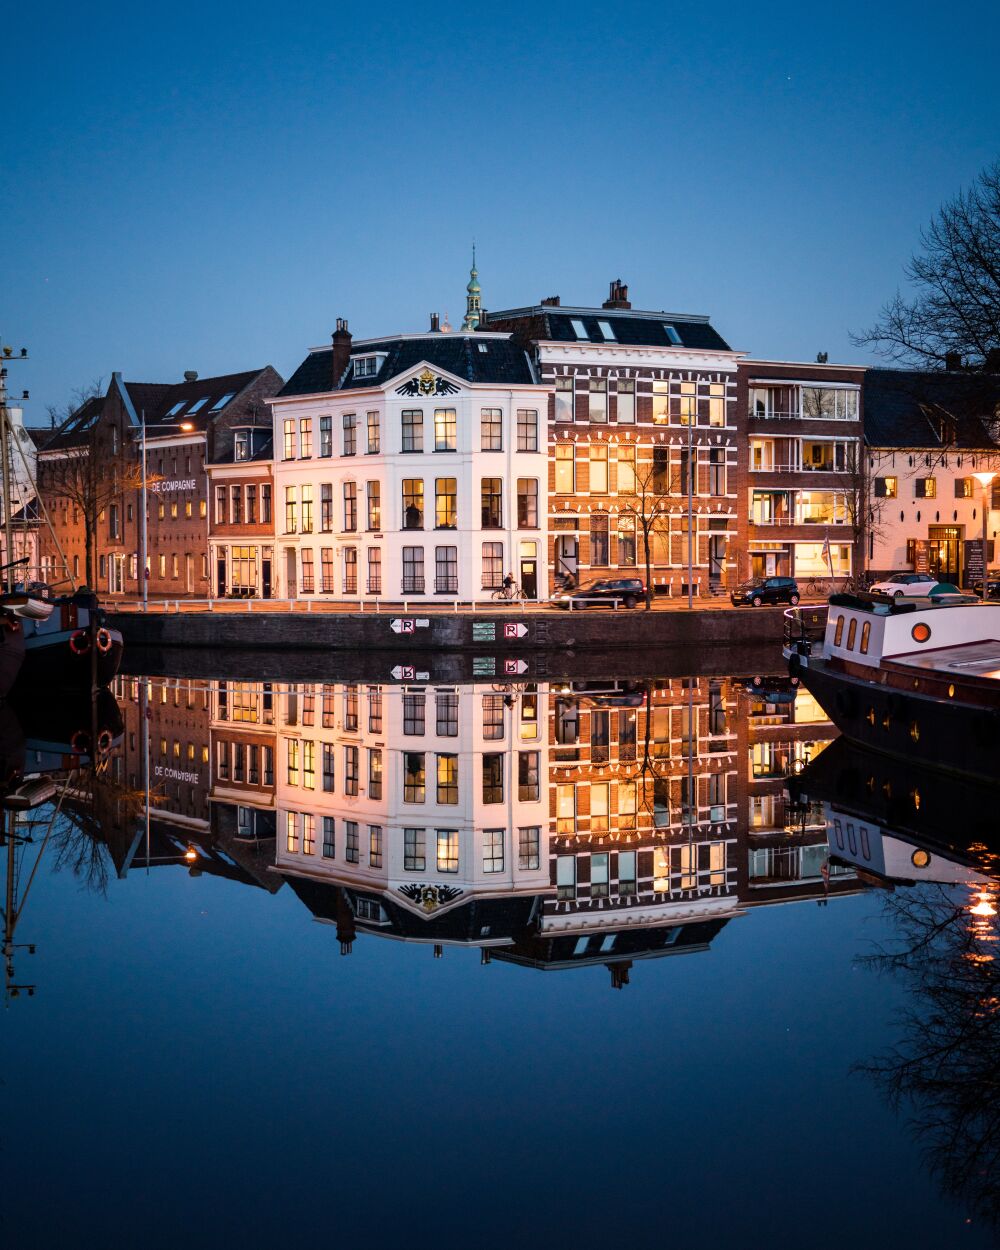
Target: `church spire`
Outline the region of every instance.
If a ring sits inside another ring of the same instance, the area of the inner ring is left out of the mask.
[[[475,245],[473,241],[472,256],[472,265],[470,273],[470,280],[467,286],[467,305],[465,317],[461,329],[465,331],[472,331],[478,329],[481,313],[481,292],[476,265]]]

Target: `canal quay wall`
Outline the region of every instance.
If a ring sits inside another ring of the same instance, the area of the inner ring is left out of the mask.
[[[514,610],[508,613],[424,613],[412,610],[398,613],[268,612],[237,613],[202,611],[109,613],[111,624],[120,630],[127,648],[192,648],[223,652],[231,649],[299,653],[305,651],[357,653],[373,650],[397,654],[403,663],[426,652],[501,651],[516,658],[536,650],[613,653],[653,647],[682,647],[695,650],[729,647],[780,646],[783,628],[783,609],[762,607],[755,609],[588,610],[571,612]],[[805,610],[818,623],[825,618],[826,606]]]

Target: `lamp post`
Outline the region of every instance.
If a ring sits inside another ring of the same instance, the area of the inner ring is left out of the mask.
[[[141,414],[141,456],[142,464],[141,487],[141,562],[142,600],[143,612],[148,609],[148,583],[149,579],[148,562],[148,506],[146,420],[144,408]],[[178,429],[184,432],[191,432],[195,425],[191,422],[177,422],[173,423],[156,423],[156,429]]]
[[[986,601],[988,593],[987,563],[987,543],[989,504],[988,489],[993,480],[997,475],[995,471],[985,471],[972,474],[980,483],[983,489],[982,510],[982,560],[983,564],[982,581],[982,601]]]

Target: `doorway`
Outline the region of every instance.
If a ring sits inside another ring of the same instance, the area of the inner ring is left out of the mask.
[[[109,563],[109,592],[113,594],[121,594],[124,590],[124,554],[116,553],[111,555]]]
[[[537,575],[537,562],[535,557],[522,557],[520,563],[520,587],[526,599],[533,600],[538,598]]]
[[[724,535],[718,534],[709,536],[709,577],[710,585],[716,586],[721,584],[722,580],[726,550],[726,539]]]
[[[226,566],[225,549],[220,548],[218,552],[217,561],[217,597],[225,597],[226,591]]]
[[[568,579],[571,584],[575,585],[577,581],[578,565],[578,540],[575,534],[557,535],[555,542],[555,575],[558,580]]]
[[[928,532],[928,572],[939,580],[961,585],[962,526],[930,526]]]
[[[286,562],[286,573],[285,578],[286,598],[293,601],[297,595],[297,553],[295,548],[287,548],[285,552]]]
[[[262,575],[262,597],[266,599],[270,599],[272,594],[272,560],[269,548],[263,556],[261,565]]]

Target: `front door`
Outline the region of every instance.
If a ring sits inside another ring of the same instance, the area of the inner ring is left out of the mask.
[[[286,561],[285,592],[287,599],[294,600],[297,594],[297,554],[295,548],[285,548]]]
[[[111,555],[109,563],[109,592],[118,594],[123,593],[124,585],[124,554],[116,554]]]
[[[712,535],[709,539],[709,576],[711,584],[716,585],[721,583],[726,549],[726,541],[723,535]]]
[[[958,526],[930,526],[928,532],[928,572],[939,580],[961,585],[961,546],[962,528]]]
[[[226,562],[224,549],[220,548],[217,559],[217,593],[218,597],[224,597],[226,593]]]
[[[537,564],[534,558],[527,559],[522,558],[520,564],[520,586],[526,598],[532,600],[537,599]]]
[[[268,600],[272,594],[272,564],[271,557],[269,554],[262,557],[262,597]]]
[[[572,584],[576,584],[578,565],[578,543],[575,535],[557,535],[555,546],[555,575],[557,579],[568,579]]]

